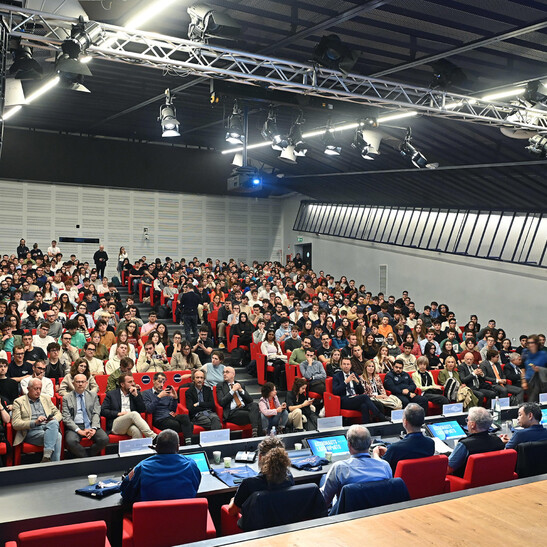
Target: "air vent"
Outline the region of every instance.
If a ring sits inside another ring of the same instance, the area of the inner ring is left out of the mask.
[[[384,294],[384,296],[387,292],[387,277],[388,271],[387,273],[388,268],[387,265],[380,265],[379,268],[379,292],[385,293]]]

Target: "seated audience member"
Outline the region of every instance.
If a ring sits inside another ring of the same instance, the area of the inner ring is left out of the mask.
[[[296,378],[293,384],[292,390],[287,392],[286,397],[286,402],[289,413],[288,418],[288,425],[293,427],[297,432],[306,430],[309,431],[315,431],[317,427],[317,415],[313,404],[314,400],[306,396],[307,386],[307,381],[303,378]]]
[[[381,421],[387,420],[384,414],[379,411],[372,401],[369,396],[364,393],[364,388],[358,378],[352,370],[352,365],[351,360],[347,357],[343,357],[341,363],[341,371],[337,372],[333,377],[333,394],[341,397],[341,408],[347,410],[356,410],[361,412],[363,423],[370,423],[370,413]]]
[[[285,364],[287,361],[287,357],[283,352],[279,343],[275,339],[275,332],[273,329],[269,329],[266,335],[266,339],[262,343],[260,349],[262,354],[266,355],[266,366],[271,366],[274,368],[273,375],[275,385],[281,388],[285,381]],[[297,348],[291,356],[291,360],[295,353],[300,354],[302,348]]]
[[[522,362],[522,357],[518,352],[514,352],[509,355],[509,363],[506,364],[503,370],[506,377],[511,383],[513,386],[522,387],[522,380],[524,372],[524,368]]]
[[[79,331],[79,325],[77,319],[71,319],[65,322],[65,332],[61,337],[61,342],[63,347],[68,347],[77,348],[77,350],[82,350],[86,342],[86,338],[84,334]],[[70,334],[70,340],[68,345],[63,343],[64,335],[66,333]],[[109,333],[113,337],[112,344],[115,339],[113,333]],[[106,322],[103,321],[104,325],[105,333],[106,331]],[[100,322],[100,321],[96,323],[98,327]],[[102,337],[102,332],[99,327],[99,332],[101,332]],[[111,344],[106,346],[109,348]]]
[[[521,404],[524,399],[524,393],[522,388],[508,384],[507,379],[501,366],[499,352],[495,349],[489,349],[486,353],[486,359],[479,365],[483,372],[485,380],[491,384],[491,389],[498,397],[504,397],[511,396],[511,405],[515,406]]]
[[[361,425],[352,425],[347,432],[347,441],[351,457],[346,460],[337,461],[330,467],[321,490],[327,505],[334,504],[342,489],[346,484],[362,483],[383,480],[392,478],[392,471],[387,461],[372,458],[368,452],[372,441],[371,436],[367,428]]]
[[[223,363],[224,357],[223,352],[219,351],[213,351],[211,355],[211,362],[203,365],[200,370],[204,372],[206,378],[205,382],[208,387],[213,387],[223,382],[224,381],[223,374],[225,368]]]
[[[115,370],[119,368],[121,360],[126,357],[128,357],[128,353],[129,349],[127,343],[118,343],[115,356],[109,359],[104,366],[106,374],[112,374]],[[144,350],[140,355],[146,354]]]
[[[176,414],[178,398],[176,389],[172,386],[165,386],[167,378],[163,372],[155,372],[153,379],[153,388],[146,390],[141,394],[146,406],[146,412],[152,415],[152,420],[153,426],[160,430],[171,429],[178,433],[183,433],[186,445],[191,444],[192,440],[193,427],[187,414]]]
[[[417,366],[418,370],[412,374],[412,378],[417,388],[421,389],[422,395],[426,399],[434,404],[442,407],[442,405],[449,404],[449,400],[443,395],[443,387],[435,383],[433,376],[427,369],[429,362],[427,356],[423,356],[417,359]]]
[[[126,330],[123,329],[118,331],[116,341],[111,347],[109,351],[109,358],[115,357],[117,346],[121,343],[128,343],[128,356],[135,360],[136,360],[136,349],[134,345],[129,341],[129,336]]]
[[[29,333],[24,333],[22,336],[22,340],[25,351],[25,355],[24,360],[32,365],[39,359],[44,361],[48,358],[45,352],[42,348],[33,346],[33,336]]]
[[[323,330],[321,326],[322,325],[315,325],[313,329],[313,333],[310,337],[311,345],[314,350],[314,351],[318,351],[321,347],[322,346],[321,337]]]
[[[370,360],[366,362],[364,371],[360,378],[359,378],[364,388],[364,393],[369,397],[382,413],[386,415],[389,413],[389,409],[398,410],[402,408],[402,403],[400,399],[394,395],[387,395],[387,394],[379,374],[376,370],[376,366],[374,361]]]
[[[261,393],[262,397],[259,401],[259,409],[261,414],[262,428],[265,434],[271,431],[272,427],[276,427],[276,433],[283,433],[288,420],[288,413],[286,409],[286,403],[281,404],[278,399],[276,386],[270,382],[266,382],[261,389]]]
[[[131,503],[142,501],[153,501],[195,498],[201,481],[201,474],[195,461],[179,453],[179,438],[177,433],[170,429],[165,429],[156,437],[155,446],[156,454],[143,460],[132,469],[123,479],[121,489],[121,495],[124,502]]]
[[[547,351],[540,346],[540,337],[534,334],[528,337],[527,344],[527,351],[523,353],[523,358],[525,365],[525,379],[522,386],[527,389],[528,397],[528,402],[539,402],[539,393],[547,392]]]
[[[252,428],[252,437],[257,437],[261,428],[261,422],[258,404],[254,402],[252,398],[246,390],[244,385],[235,381],[235,377],[236,373],[234,368],[230,366],[225,366],[223,373],[224,381],[217,385],[217,399],[219,403],[223,408],[223,416],[225,421],[239,425],[244,425],[251,424]]]
[[[428,359],[428,370],[436,370],[442,368],[442,362],[439,356],[436,355],[436,350],[433,344],[429,342],[425,344],[424,349],[423,356]]]
[[[439,356],[441,352],[440,346],[439,344],[435,339],[435,334],[436,336],[435,330],[431,329],[429,329],[426,333],[426,337],[420,343],[420,349],[423,355],[424,353],[425,345],[428,343],[432,343],[435,347],[435,355]]]
[[[171,370],[171,366],[165,353],[161,354],[157,353],[156,347],[152,341],[148,340],[144,346],[144,350],[140,354],[136,364],[137,372],[141,373],[148,372],[148,373],[166,371]],[[107,368],[108,370],[108,363]]]
[[[85,375],[88,381],[87,389],[94,393],[98,393],[98,386],[94,378],[90,372],[88,363],[83,358],[79,358],[71,365],[69,373],[65,375],[59,387],[58,394],[63,397],[68,393],[74,390],[74,378],[77,374],[81,374]]]
[[[158,324],[157,321],[157,315],[155,311],[151,311],[148,315],[148,322],[142,325],[140,332],[140,335],[143,336],[154,330],[156,330]]]
[[[86,342],[82,358],[88,363],[89,369],[92,376],[104,374],[104,366],[103,362],[95,357],[96,345],[92,342]]]
[[[485,408],[479,407],[472,407],[469,411],[467,418],[468,431],[469,435],[466,438],[460,439],[449,458],[448,465],[448,473],[461,477],[463,477],[468,458],[471,455],[479,453],[485,453],[504,449],[505,445],[499,437],[493,434],[491,435],[488,431],[492,424],[492,415]]]
[[[7,359],[0,358],[0,400],[4,402],[6,407],[10,412],[12,409],[13,402],[19,395],[19,386],[17,382],[11,378],[7,378],[7,374],[9,365]]]
[[[116,337],[113,331],[107,330],[108,325],[106,321],[101,319],[96,322],[96,331],[99,332],[101,338],[100,341],[106,348],[109,351],[112,346],[116,341]],[[81,348],[85,343],[85,338],[83,344],[82,342]]]
[[[48,358],[46,364],[46,369],[45,376],[53,380],[57,381],[64,377],[67,371],[64,365],[59,358],[61,347],[57,342],[53,342],[47,346]]]
[[[326,372],[328,377],[333,377],[335,373],[341,370],[340,366],[341,364],[342,355],[341,350],[337,349],[333,349],[331,356],[327,363],[326,368]]]
[[[146,406],[137,386],[136,387],[132,373],[124,373],[120,375],[118,380],[119,388],[107,392],[101,408],[101,416],[106,417],[106,431],[118,435],[128,435],[132,438],[153,437],[157,437],[140,414],[146,412]]]
[[[323,332],[321,336],[321,346],[317,352],[317,358],[323,365],[327,364],[334,349],[330,343],[331,339],[327,332]]]
[[[68,370],[73,362],[80,357],[79,349],[71,344],[72,337],[71,333],[67,331],[62,333],[60,340],[60,346],[59,359],[62,364],[65,368],[65,370]],[[82,347],[82,349],[85,344],[85,340]]]
[[[339,327],[337,327],[335,331],[335,335],[333,339],[332,340],[332,344],[333,348],[339,349],[341,350],[347,346],[349,342],[346,336],[343,328]]]
[[[174,355],[171,360],[170,367],[171,370],[194,370],[202,367],[202,363],[197,354],[193,350],[192,345],[188,342],[181,342],[181,350]]]
[[[25,349],[23,345],[18,345],[13,348],[12,359],[9,365],[7,376],[19,383],[21,382],[23,378],[32,374],[32,363],[25,361]]]
[[[122,374],[136,372],[135,366],[133,361],[130,357],[125,357],[120,360],[120,364],[119,368],[115,369],[108,377],[107,381],[106,392],[111,391],[117,389],[119,385],[118,381]]]
[[[386,373],[392,370],[395,359],[389,355],[389,350],[386,345],[382,345],[379,349],[377,354],[372,361],[375,363],[376,369],[378,373]]]
[[[380,458],[388,462],[394,474],[399,461],[403,460],[423,458],[433,456],[435,451],[435,444],[432,438],[424,436],[421,429],[425,421],[425,413],[422,407],[414,403],[411,403],[404,409],[402,423],[407,434],[403,439],[397,442],[393,443],[388,447],[378,446],[373,449],[373,457],[378,459]]]
[[[24,442],[44,447],[42,462],[59,461],[61,455],[62,439],[59,426],[62,416],[58,409],[52,404],[50,396],[41,395],[42,381],[34,377],[28,384],[28,393],[16,399],[13,404],[12,426],[16,433],[13,445],[16,446]]]
[[[198,358],[201,364],[203,364],[209,361],[211,354],[213,350],[213,342],[209,335],[209,327],[206,325],[202,325],[198,332],[198,337],[193,342],[192,351]]]
[[[486,382],[483,371],[478,365],[474,364],[474,357],[472,352],[466,352],[463,357],[463,361],[458,368],[458,372],[462,383],[468,386],[479,401],[479,405],[483,405],[483,400],[485,400],[485,407],[490,409],[491,405],[490,400],[495,397],[495,393],[491,388],[492,386]]]
[[[542,415],[541,407],[536,403],[524,403],[520,405],[518,412],[518,426],[524,429],[516,430],[510,439],[506,433],[499,438],[504,442],[507,449],[516,448],[519,444],[528,442],[547,441],[547,430],[541,425]]]
[[[90,341],[94,343],[96,347],[95,356],[98,359],[102,361],[109,359],[109,351],[103,343],[101,343],[101,336],[99,331],[92,331]]]
[[[44,320],[39,326],[37,330],[37,334],[32,337],[32,343],[34,347],[41,348],[45,353],[47,350],[47,346],[51,343],[56,341],[49,333],[50,328],[49,323]]]
[[[449,355],[445,360],[444,369],[439,372],[438,381],[440,385],[444,387],[444,396],[448,399],[450,403],[462,402],[464,410],[467,410],[473,406],[477,406],[478,400],[474,393],[469,387],[462,383],[457,368],[457,361],[453,356]]]
[[[473,357],[472,363],[477,365],[482,361],[480,353],[476,348],[476,340],[470,336],[465,339],[463,351],[458,354],[458,359],[461,363],[463,361],[467,353],[471,353]]]
[[[487,356],[487,352],[492,350],[496,350],[496,346],[495,343],[496,341],[493,335],[488,335],[484,338],[486,339],[486,344],[480,350],[481,361],[484,361],[488,359]]]
[[[42,385],[41,394],[50,397],[54,397],[54,386],[52,380],[49,378],[45,377],[46,365],[44,360],[38,359],[33,366],[33,371],[32,375],[22,379],[20,383],[20,386],[22,394],[28,394],[28,385],[31,379],[36,378],[40,379],[42,381]]]
[[[403,362],[403,370],[411,374],[417,370],[416,365],[417,357],[412,352],[413,348],[413,344],[410,342],[404,342],[401,347],[402,347],[402,353],[395,358]]]
[[[299,330],[297,325],[293,325],[290,332],[291,332],[290,336],[285,341],[285,351],[289,351],[294,352],[296,349],[301,347],[302,343],[301,339],[299,335]]]
[[[306,358],[299,366],[300,372],[303,378],[307,380],[308,384],[308,390],[312,392],[323,394],[326,389],[325,378],[326,380],[326,372],[321,362],[315,359],[315,353],[311,347],[306,350]]]
[[[357,377],[361,376],[364,370],[367,359],[364,357],[362,348],[358,344],[352,347],[351,363],[352,365],[352,371]]]
[[[397,361],[394,365],[393,370],[387,373],[384,380],[384,387],[400,399],[405,408],[410,402],[414,402],[423,408],[426,413],[428,408],[428,403],[425,397],[416,394],[416,386],[409,374],[403,371],[403,364]]]
[[[263,439],[258,446],[258,467],[260,471],[258,475],[244,479],[239,486],[235,495],[230,502],[228,510],[232,516],[237,516],[240,512],[246,500],[255,492],[267,490],[273,490],[286,488],[294,485],[294,480],[290,470],[290,461],[281,440],[276,436]]]
[[[89,450],[89,457],[97,456],[105,448],[109,441],[108,436],[100,427],[100,416],[101,408],[97,394],[88,390],[88,380],[85,374],[76,374],[73,380],[74,390],[67,393],[63,398],[62,413],[65,430],[65,441],[68,449],[75,457],[80,458],[86,457],[86,449],[80,444],[83,439],[91,440],[92,444]]]
[[[266,328],[266,321],[260,316],[257,320],[257,327],[252,336],[253,340],[253,343],[257,344],[261,344],[266,338],[267,331]]]
[[[222,424],[216,412],[216,408],[213,396],[213,392],[212,388],[205,384],[205,372],[202,370],[194,370],[192,373],[192,384],[185,393],[186,403],[190,418],[193,424],[197,425],[207,430],[215,430],[222,429]]]

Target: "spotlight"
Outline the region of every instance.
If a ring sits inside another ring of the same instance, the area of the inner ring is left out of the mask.
[[[232,114],[229,119],[229,125],[228,130],[226,134],[226,141],[230,143],[235,145],[239,144],[243,144],[244,139],[243,116],[241,111],[238,106],[237,102],[235,100]]]
[[[547,133],[542,133],[534,136],[529,139],[529,145],[525,149],[530,153],[541,158],[547,157]]]
[[[302,157],[306,155],[308,147],[306,142],[304,140],[302,135],[301,126],[306,122],[301,111],[299,115],[292,126],[289,133],[289,140],[292,145],[294,149],[294,155],[298,157]]]
[[[261,134],[265,141],[270,141],[272,149],[281,151],[289,145],[288,136],[282,136],[278,130],[277,126],[276,115],[273,107],[270,107],[267,118],[261,131]]]
[[[41,66],[37,61],[33,59],[32,50],[29,46],[21,46],[19,40],[16,48],[12,52],[14,61],[9,70],[9,74],[19,80],[40,80],[43,74],[43,70]]]
[[[70,59],[79,60],[80,54],[86,51],[88,47],[97,42],[103,35],[103,30],[99,23],[95,22],[85,22],[81,15],[78,23],[72,26],[71,33],[71,37],[65,40],[61,46],[64,54]]]
[[[468,79],[463,70],[451,62],[445,59],[441,59],[430,64],[433,70],[433,76],[431,82],[431,88],[445,90],[451,88],[460,88],[468,83]]]
[[[313,54],[313,60],[324,67],[335,70],[339,70],[345,74],[349,73],[356,63],[359,57],[359,53],[350,50],[347,46],[343,45],[340,38],[336,35],[332,34],[333,35],[323,36],[318,44],[315,48]]]
[[[69,90],[81,92],[90,93],[89,89],[83,85],[84,80],[84,76],[81,74],[68,73],[59,71],[59,85],[63,88]]]
[[[439,163],[428,163],[426,159],[423,154],[416,149],[411,143],[412,139],[411,133],[411,129],[409,126],[407,129],[407,133],[403,142],[400,144],[399,149],[403,157],[410,160],[415,167],[419,168],[423,168],[434,169],[438,167]]]
[[[158,119],[160,122],[162,130],[162,137],[171,137],[180,136],[179,127],[180,126],[179,122],[176,118],[176,110],[173,104],[173,99],[170,90],[166,88],[165,92],[166,98],[166,103],[160,107],[160,115]]]
[[[191,20],[188,30],[188,39],[194,41],[203,42],[208,38],[212,37],[228,39],[234,39],[238,37],[241,31],[240,24],[227,14],[219,12],[207,4],[197,4],[186,8]]]
[[[351,146],[355,149],[359,151],[363,159],[370,160],[374,160],[379,153],[379,148],[382,137],[381,132],[371,129],[377,127],[377,120],[372,118],[368,118],[359,122],[359,126],[356,128],[354,138]]]
[[[336,141],[335,137],[331,128],[331,122],[330,118],[327,124],[326,130],[323,136],[324,152],[325,155],[334,156],[339,156],[341,153],[341,147]]]

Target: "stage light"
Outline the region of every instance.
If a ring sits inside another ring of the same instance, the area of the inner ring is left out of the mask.
[[[382,137],[382,133],[373,129],[377,127],[377,120],[373,118],[366,118],[368,119],[361,120],[355,130],[354,138],[351,146],[355,149],[358,150],[362,158],[368,160],[374,160],[379,153],[380,144]]]
[[[439,163],[428,163],[424,155],[417,149],[412,145],[411,141],[412,141],[411,129],[409,126],[407,129],[407,133],[404,140],[402,142],[399,147],[400,152],[402,156],[410,161],[415,167],[419,168],[423,168],[434,169],[438,167]]]
[[[189,14],[191,21],[188,28],[188,39],[194,41],[203,42],[208,38],[213,38],[234,39],[238,37],[241,31],[240,24],[227,14],[217,11],[212,7],[206,4],[196,4],[187,8],[187,13]]]
[[[530,153],[541,158],[547,157],[547,133],[542,133],[534,136],[529,139],[529,145],[525,149]]]
[[[267,118],[261,131],[261,135],[265,140],[270,142],[272,149],[281,151],[289,144],[287,136],[283,136],[278,130],[275,111],[273,107],[270,107]]]
[[[80,16],[78,23],[72,26],[71,33],[71,37],[66,39],[61,46],[62,52],[71,59],[78,60],[81,54],[86,52],[87,48],[99,41],[99,40],[103,35],[103,30],[100,24],[94,21],[85,23],[83,16]]]
[[[243,114],[238,105],[236,100],[234,103],[232,115],[230,117],[228,123],[228,130],[226,134],[226,141],[230,143],[235,145],[239,144],[243,144],[244,138],[244,131]]]
[[[323,136],[324,154],[331,156],[339,156],[341,153],[341,146],[338,144],[331,128],[331,120],[328,120],[326,130]]]
[[[295,146],[291,144],[290,144],[284,148],[281,152],[279,159],[287,163],[291,163],[294,164],[296,163],[296,159]]]
[[[179,128],[180,124],[176,117],[176,110],[173,104],[173,98],[169,89],[165,89],[166,103],[160,107],[160,115],[158,119],[161,125],[162,131],[162,137],[173,137],[180,136]]]
[[[29,46],[20,46],[20,39],[16,48],[12,52],[14,61],[9,69],[8,73],[12,76],[19,80],[40,80],[43,75],[43,70],[41,66],[37,61],[33,59],[32,50]]]
[[[294,151],[294,155],[298,157],[302,157],[306,155],[308,148],[308,146],[303,137],[301,127],[305,122],[302,111],[300,111],[299,115],[293,124],[290,130],[289,135],[289,140],[293,147]]]
[[[336,34],[323,36],[318,44],[315,48],[313,54],[313,60],[324,67],[334,70],[339,70],[345,74],[349,73],[353,68],[359,57],[359,53],[351,50],[341,42],[340,38]]]
[[[433,70],[433,77],[431,83],[431,87],[435,89],[447,90],[451,88],[460,88],[468,83],[468,78],[462,69],[446,59],[441,59],[430,64]]]

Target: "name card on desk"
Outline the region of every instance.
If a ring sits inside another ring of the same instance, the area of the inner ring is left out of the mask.
[[[150,447],[152,444],[152,437],[146,437],[144,438],[133,439],[127,440],[121,440],[119,443],[119,456],[132,455],[136,453],[143,453],[152,454]]]
[[[391,421],[393,422],[402,421],[403,415],[404,410],[392,410],[391,415]]]
[[[453,403],[451,404],[443,405],[442,409],[442,413],[444,416],[454,414],[463,413],[463,403]]]
[[[342,416],[332,416],[334,417],[317,418],[317,427],[318,431],[323,431],[333,429],[339,429],[343,427],[343,421]]]
[[[204,431],[200,432],[200,445],[208,445],[231,441],[230,440],[230,429],[222,429],[220,430]]]
[[[505,409],[510,407],[510,397],[505,397],[503,398],[499,398],[500,408],[501,409]],[[494,410],[495,402],[496,404],[496,399],[492,399],[491,402],[491,409]]]
[[[547,393],[540,393],[539,396],[539,403],[542,404],[547,404]]]

